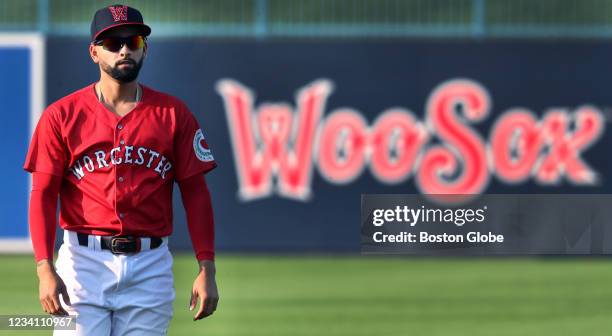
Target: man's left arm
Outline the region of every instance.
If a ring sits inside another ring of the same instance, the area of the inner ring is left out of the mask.
[[[189,233],[198,263],[199,272],[193,284],[189,306],[189,310],[193,310],[196,306],[199,297],[200,306],[194,317],[194,321],[210,316],[216,310],[219,299],[215,276],[216,271],[214,260],[214,221],[211,197],[203,174],[198,174],[178,182],[181,193],[182,200],[185,208]]]

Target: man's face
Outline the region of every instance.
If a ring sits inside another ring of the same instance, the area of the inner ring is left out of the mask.
[[[107,50],[102,46],[92,44],[90,47],[90,54],[94,62],[99,64],[101,70],[116,80],[122,83],[128,83],[133,81],[137,78],[144,59],[146,55],[146,44],[141,49],[130,49],[127,45],[123,44],[119,50],[115,52]],[[104,38],[126,38],[138,35],[139,31],[133,27],[126,26],[124,27],[118,27],[106,32],[101,36]]]

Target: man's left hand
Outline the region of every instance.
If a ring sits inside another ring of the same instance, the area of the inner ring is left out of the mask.
[[[194,317],[194,321],[202,319],[211,315],[216,310],[219,299],[219,296],[215,278],[216,271],[214,261],[203,260],[199,262],[200,270],[193,284],[189,309],[194,311],[199,297],[200,304],[199,308]]]

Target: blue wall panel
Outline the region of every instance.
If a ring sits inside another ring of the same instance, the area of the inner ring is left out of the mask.
[[[0,139],[2,139],[0,147],[0,175],[5,177],[0,190],[0,237],[5,238],[28,237],[27,218],[27,207],[29,180],[27,175],[23,173],[22,167],[29,140],[29,135],[31,96],[31,85],[30,80],[32,55],[30,49],[25,47],[16,47],[0,46],[0,114],[4,120],[0,124]]]

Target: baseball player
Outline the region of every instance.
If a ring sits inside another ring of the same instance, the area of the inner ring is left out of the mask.
[[[23,169],[32,173],[32,190],[30,204],[30,229],[37,267],[40,301],[45,312],[56,315],[77,315],[76,331],[55,331],[55,334],[98,335],[162,335],[166,333],[173,312],[172,305],[175,295],[173,284],[172,257],[168,249],[168,237],[172,232],[172,197],[174,181],[178,183],[186,212],[188,228],[200,269],[193,284],[189,309],[193,310],[199,304],[194,320],[210,316],[215,310],[219,299],[215,277],[213,212],[204,174],[217,166],[197,121],[186,105],[176,98],[139,84],[136,79],[147,53],[147,37],[151,32],[137,9],[122,5],[114,5],[96,11],[91,26],[90,58],[100,67],[100,80],[67,96],[52,104],[43,112],[33,135]],[[53,258],[58,195],[60,200],[59,224],[64,230],[64,238],[54,267]]]

